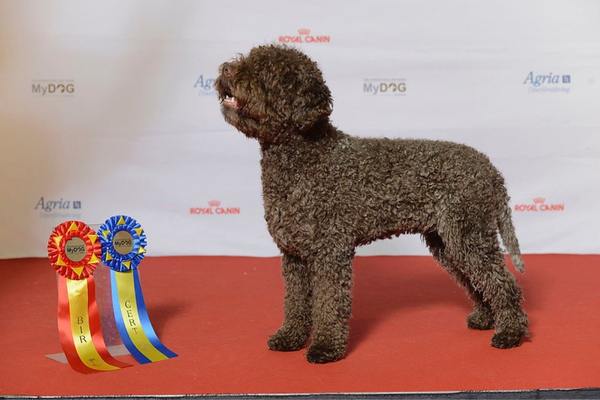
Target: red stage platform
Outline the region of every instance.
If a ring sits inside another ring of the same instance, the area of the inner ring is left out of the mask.
[[[527,272],[517,277],[523,287],[531,323],[532,338],[517,349],[501,350],[490,347],[491,331],[468,330],[464,321],[470,307],[467,297],[431,257],[358,257],[355,262],[354,308],[352,321],[350,350],[346,359],[333,364],[315,365],[306,362],[304,352],[278,353],[267,350],[266,339],[281,323],[283,286],[277,258],[212,257],[182,257],[148,258],[141,264],[141,276],[150,316],[162,341],[180,355],[176,358],[149,365],[139,365],[119,371],[84,375],[72,371],[68,366],[47,359],[44,355],[60,351],[56,325],[56,291],[55,274],[45,259],[0,260],[0,340],[3,352],[0,362],[0,395],[95,395],[148,394],[357,392],[405,392],[600,387],[600,256],[526,255]]]

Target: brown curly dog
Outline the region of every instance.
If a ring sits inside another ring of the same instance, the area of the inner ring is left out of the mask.
[[[347,348],[352,294],[352,261],[356,246],[403,233],[419,233],[437,260],[467,292],[474,303],[474,309],[467,319],[468,327],[475,329],[496,329],[491,344],[499,348],[517,347],[527,333],[528,319],[522,308],[521,290],[505,265],[498,238],[499,233],[518,271],[524,268],[515,234],[503,178],[485,155],[465,145],[442,141],[356,138],[343,133],[330,124],[329,117],[332,110],[332,97],[316,63],[296,49],[275,45],[266,45],[253,48],[249,54],[223,64],[215,84],[220,99],[225,120],[247,136],[258,140],[261,147],[262,182],[266,223],[270,233],[282,254],[282,266],[286,287],[284,320],[282,326],[268,341],[269,349],[281,351],[301,350],[312,334],[312,342],[307,354],[308,361],[319,363],[334,361],[343,358]]]

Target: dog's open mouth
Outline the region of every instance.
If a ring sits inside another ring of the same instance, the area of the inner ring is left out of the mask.
[[[229,84],[225,82],[221,81],[217,85],[217,89],[220,86],[221,89],[219,94],[220,102],[224,107],[236,110],[240,107],[236,98],[233,94],[233,92]]]
[[[225,97],[221,99],[221,104],[222,104],[226,107],[234,109],[238,109],[238,103],[235,97],[231,95],[225,95]]]

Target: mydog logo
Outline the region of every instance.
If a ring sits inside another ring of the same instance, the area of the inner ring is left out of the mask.
[[[70,96],[74,96],[75,90],[75,82],[72,80],[32,80],[32,94],[39,96],[64,96],[68,97]]]
[[[565,203],[546,203],[546,199],[542,197],[535,197],[531,203],[516,204],[514,207],[514,211],[519,212],[561,212],[565,211]]]
[[[368,78],[363,80],[363,93],[371,95],[400,96],[406,95],[407,86],[406,84],[406,80],[402,78],[385,79],[375,78]]]
[[[82,208],[82,204],[81,200],[64,200],[63,198],[57,199],[46,199],[43,195],[37,201],[34,207],[34,210],[38,210],[44,215],[53,215],[68,216],[79,215],[80,211]]]
[[[66,252],[69,256],[81,254],[85,252],[85,245],[79,244],[76,245],[66,246]]]
[[[194,88],[198,89],[200,95],[215,95],[216,91],[214,86],[215,78],[210,78],[206,77],[202,74],[200,74],[195,83]]]
[[[311,29],[305,28],[301,28],[297,30],[297,35],[282,35],[278,37],[278,42],[286,44],[293,43],[297,44],[304,43],[330,43],[331,39],[330,35],[311,35]]]
[[[128,247],[132,246],[132,240],[130,239],[121,239],[119,240],[115,240],[113,241],[113,245],[116,247]]]
[[[558,92],[569,93],[572,85],[572,76],[569,74],[555,74],[551,72],[546,74],[542,74],[530,71],[525,77],[522,84],[528,87],[529,92]]]
[[[208,203],[208,207],[190,207],[190,214],[195,215],[239,215],[241,211],[239,207],[223,207],[220,200],[210,200]]]

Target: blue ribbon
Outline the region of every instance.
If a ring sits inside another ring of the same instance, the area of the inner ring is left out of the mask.
[[[178,355],[161,343],[154,330],[149,317],[145,303],[141,286],[138,269],[129,272],[133,274],[135,296],[142,329],[146,336],[155,348],[168,358],[172,358]],[[146,357],[136,346],[131,339],[126,328],[124,319],[122,315],[118,293],[116,279],[116,271],[110,270],[113,308],[117,328],[125,346],[136,360],[141,364],[154,362]]]
[[[161,343],[154,330],[149,317],[145,303],[141,286],[138,269],[139,264],[144,257],[147,242],[145,233],[138,222],[133,218],[121,215],[117,215],[109,218],[99,229],[98,233],[102,244],[102,262],[111,269],[111,286],[113,309],[116,325],[124,345],[138,362],[142,364],[149,363],[178,356]],[[131,250],[126,254],[119,253],[116,249],[113,240],[120,231],[126,231],[131,237]]]
[[[146,335],[155,348],[169,358],[176,357],[176,354],[161,343],[154,330],[149,318],[143,295],[140,281],[138,271],[134,270],[133,272],[136,297],[140,318],[143,328]]]
[[[112,298],[113,311],[117,328],[123,343],[135,360],[141,364],[150,363],[151,361],[140,352],[134,344],[128,334],[119,305],[120,303],[117,288],[115,271],[111,269],[110,273]],[[136,294],[136,301],[137,299],[137,292]]]

